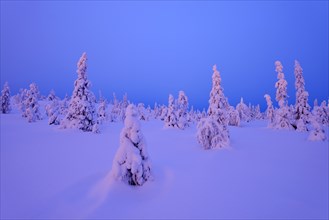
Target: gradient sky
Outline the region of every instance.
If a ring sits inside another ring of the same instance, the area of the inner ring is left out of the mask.
[[[222,75],[222,85],[231,105],[236,106],[242,95],[246,103],[261,104],[263,111],[266,105],[264,94],[269,93],[274,101],[276,76],[274,63],[277,59],[282,62],[288,85],[289,104],[295,104],[295,94],[293,69],[295,59],[299,60],[304,71],[304,76],[310,96],[309,103],[313,105],[313,99],[327,100],[329,96],[328,87],[328,1],[210,1],[163,1],[159,2],[143,1],[138,2],[95,1],[1,1],[1,86],[8,80],[13,95],[21,88],[27,88],[31,82],[37,83],[42,93],[47,95],[52,88],[61,98],[66,94],[71,95],[76,74],[76,63],[83,52],[87,52],[88,60],[88,76],[93,85],[92,89],[97,96],[99,90],[110,100],[114,91],[120,98],[126,91],[130,100],[136,103],[141,102],[152,105],[156,102],[166,104],[170,93],[177,97],[179,90],[184,90],[188,97],[190,104],[198,108],[207,108],[211,86],[212,66],[216,63]]]

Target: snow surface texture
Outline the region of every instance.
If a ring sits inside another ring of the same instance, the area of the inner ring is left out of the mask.
[[[123,123],[104,123],[100,134],[96,135],[76,130],[64,130],[54,126],[49,126],[47,119],[28,124],[15,108],[10,114],[1,114],[1,135],[0,139],[1,149],[1,207],[0,214],[1,219],[16,218],[32,219],[39,218],[43,219],[102,218],[110,219],[127,218],[141,219],[152,218],[184,218],[215,219],[226,218],[253,219],[257,218],[310,219],[328,219],[328,141],[307,141],[308,133],[288,130],[275,130],[267,128],[267,121],[253,121],[249,123],[242,122],[240,127],[230,127],[230,147],[222,150],[203,150],[194,136],[197,130],[194,124],[184,130],[163,128],[163,122],[159,120],[142,121],[143,133],[148,142],[148,151],[152,158],[152,173],[155,181],[146,181],[142,187],[133,187],[118,181],[113,181],[111,175],[112,160],[119,145],[119,138]],[[48,103],[40,102],[41,110]],[[324,130],[328,134],[328,126]]]
[[[130,104],[126,110],[126,117],[124,123],[124,127],[121,132],[120,137],[120,146],[114,158],[112,168],[112,174],[115,179],[121,180],[131,185],[142,185],[151,178],[151,170],[149,162],[149,158],[146,147],[146,142],[142,133],[136,109],[134,105]]]

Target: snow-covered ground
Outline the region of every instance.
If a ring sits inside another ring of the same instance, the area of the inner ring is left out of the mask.
[[[279,131],[266,128],[267,121],[254,121],[250,123],[242,123],[241,127],[229,127],[231,145],[230,149],[212,150],[202,150],[196,140],[196,125],[192,126],[183,131],[178,129],[164,129],[162,121],[154,120],[142,123],[142,130],[148,144],[148,150],[152,163],[153,180],[140,187],[134,187],[112,181],[109,175],[115,153],[119,145],[119,135],[124,123],[109,123],[102,125],[100,134],[96,134],[74,130],[61,130],[56,126],[48,126],[46,120],[29,123],[16,112],[7,115],[1,114],[1,218],[155,218],[202,218],[206,219],[213,218],[283,218],[287,219],[300,218],[315,219],[328,217],[328,142],[307,142],[308,133],[300,133],[293,131]],[[325,132],[328,136],[328,127]]]

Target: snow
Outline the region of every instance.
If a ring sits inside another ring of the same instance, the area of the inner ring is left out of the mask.
[[[192,124],[184,130],[163,127],[163,121],[157,120],[141,121],[141,125],[151,159],[153,180],[147,182],[142,186],[131,186],[111,179],[110,173],[112,162],[119,145],[120,130],[124,127],[122,122],[113,123],[105,122],[100,125],[101,134],[68,129],[60,129],[56,126],[49,126],[46,119],[29,124],[16,110],[9,114],[1,114],[1,218],[56,218],[135,218],[200,218],[204,219],[215,218],[252,218],[282,218],[286,219],[301,218],[311,219],[328,218],[328,141],[307,141],[309,133],[289,130],[276,130],[267,128],[267,120],[261,120],[249,122],[241,122],[240,127],[229,126],[230,136],[230,148],[203,150],[196,140],[196,125]],[[329,127],[324,127],[326,135]]]

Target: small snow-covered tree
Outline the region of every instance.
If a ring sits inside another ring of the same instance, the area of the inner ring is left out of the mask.
[[[107,120],[107,114],[106,110],[107,106],[106,100],[102,99],[102,100],[99,104],[97,112],[97,121],[100,123],[98,124],[102,124],[105,121]]]
[[[31,83],[33,84],[30,84],[30,89],[27,91],[26,98],[24,101],[24,106],[25,112],[23,116],[27,118],[28,120],[28,122],[35,122],[36,120],[40,120],[42,119],[41,114],[39,110],[39,107],[38,98],[40,95],[37,85],[35,83]]]
[[[144,120],[144,121],[148,120],[147,114],[143,103],[139,103],[137,106],[137,109],[139,117],[140,120]]]
[[[198,141],[204,149],[220,148],[229,146],[230,141],[227,132],[221,124],[217,122],[218,121],[212,117],[214,116],[209,116],[201,119],[197,126],[197,139]]]
[[[278,103],[279,107],[280,108],[276,110],[275,117],[273,125],[274,128],[279,129],[290,129],[292,128],[291,121],[291,117],[287,101],[288,96],[287,93],[287,82],[284,77],[283,68],[283,67],[280,61],[276,61],[275,63],[278,81],[276,82],[275,87],[277,88],[276,95],[276,99]]]
[[[171,94],[169,95],[168,104],[167,114],[164,121],[165,121],[165,126],[170,127],[178,127],[178,121],[176,113],[176,109],[174,97]]]
[[[264,96],[266,100],[267,104],[267,108],[265,114],[266,112],[266,117],[269,121],[268,126],[271,127],[273,126],[275,115],[274,107],[273,106],[270,95],[266,94]]]
[[[168,111],[168,108],[164,105],[163,104],[160,108],[159,118],[163,121],[165,121]]]
[[[121,180],[130,185],[142,185],[151,178],[151,167],[149,161],[149,157],[147,152],[147,148],[145,139],[142,133],[140,124],[135,106],[131,103],[126,109],[126,117],[124,123],[124,127],[121,132],[120,137],[120,146],[116,153],[114,158],[111,172],[115,179]]]
[[[58,97],[56,95],[54,90],[52,89],[47,97],[47,100],[50,101],[55,100],[53,99],[58,99]]]
[[[239,115],[241,121],[244,121],[249,122],[251,119],[251,115],[250,117],[251,113],[249,107],[245,104],[242,97],[241,98],[240,102],[241,103],[237,104],[236,109],[238,111]]]
[[[58,125],[60,122],[60,106],[59,101],[55,98],[53,99],[45,106],[47,117],[48,115],[48,124],[50,125],[55,124],[53,125]]]
[[[83,131],[92,131],[93,127],[96,122],[95,115],[95,97],[90,89],[91,85],[90,81],[87,78],[87,57],[86,53],[83,53],[79,60],[77,64],[77,73],[78,77],[74,84],[74,88],[70,102],[68,112],[64,119],[61,122],[62,128],[75,128],[79,129]]]
[[[309,136],[308,135],[308,140],[313,141],[322,141],[326,140],[326,135],[321,123],[318,122],[314,116],[310,116],[312,117],[309,117],[311,124],[313,128],[313,130],[311,130]]]
[[[234,126],[240,126],[240,118],[239,113],[236,109],[235,110],[233,106],[230,106],[230,108],[228,112],[229,112],[229,125]]]
[[[295,77],[296,98],[296,99],[294,115],[294,119],[298,122],[299,126],[298,130],[303,132],[303,130],[300,129],[305,129],[304,131],[306,131],[307,129],[306,124],[310,122],[308,118],[310,114],[310,107],[308,103],[308,98],[309,94],[308,93],[305,89],[305,81],[303,77],[303,70],[297,60],[295,60],[295,67],[294,71]],[[301,123],[305,123],[302,126]],[[297,127],[297,122],[296,125]]]
[[[314,106],[312,113],[317,121],[321,124],[324,125],[329,125],[329,108],[326,104],[326,101],[322,101],[320,106]]]
[[[6,114],[10,112],[11,111],[10,96],[10,89],[7,81],[4,85],[2,92],[1,90],[1,94],[0,101],[1,101],[0,110],[1,113]]]
[[[229,122],[229,118],[228,113],[229,105],[227,99],[224,94],[223,92],[224,90],[221,85],[221,77],[216,65],[213,66],[212,85],[212,89],[210,93],[209,105],[208,110],[208,116],[211,116],[211,118],[217,121],[223,128],[225,135],[229,136],[229,132],[227,127]]]
[[[189,123],[190,118],[189,120],[188,105],[188,99],[184,92],[185,91],[179,91],[179,94],[177,102],[178,106],[177,112],[178,120],[178,126],[180,129],[184,129],[189,126],[188,121]]]

